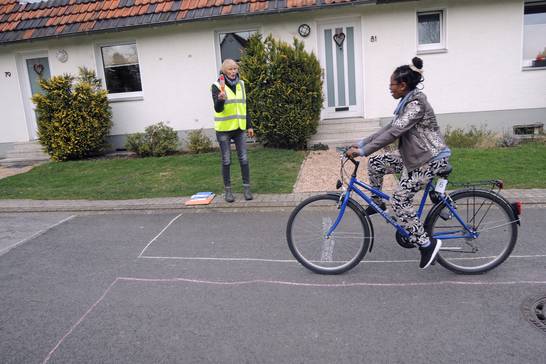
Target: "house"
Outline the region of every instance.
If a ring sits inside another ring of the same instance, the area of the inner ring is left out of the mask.
[[[546,2],[514,0],[372,1],[366,0],[55,0],[0,0],[0,157],[16,142],[36,140],[36,119],[30,94],[40,91],[37,78],[64,73],[75,73],[81,65],[95,70],[108,90],[113,113],[113,124],[110,141],[114,147],[121,148],[127,134],[141,131],[150,124],[163,121],[183,135],[190,130],[202,128],[212,130],[212,103],[209,86],[216,78],[222,59],[237,56],[251,33],[260,32],[290,42],[295,37],[303,41],[306,49],[317,54],[324,69],[324,103],[321,126],[331,122],[346,128],[351,124],[379,123],[389,119],[396,104],[388,92],[389,77],[395,67],[408,63],[417,54],[425,61],[425,90],[442,126],[460,127],[485,124],[496,131],[511,130],[511,126],[546,122],[546,66],[537,55],[546,49]]]

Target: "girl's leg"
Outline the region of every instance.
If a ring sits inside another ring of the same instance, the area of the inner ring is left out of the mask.
[[[393,193],[392,200],[392,207],[398,221],[411,235],[409,239],[411,242],[420,246],[428,245],[429,239],[420,220],[417,217],[416,210],[413,206],[413,197],[418,191],[425,187],[430,180],[447,166],[447,159],[441,159],[436,161],[432,161],[410,172],[404,169],[400,181],[398,190]]]
[[[376,189],[381,190],[385,174],[392,174],[401,172],[403,168],[403,162],[399,152],[393,152],[379,155],[375,155],[369,158],[368,163],[368,174],[370,185]],[[381,198],[372,194],[372,197],[376,203],[381,204]]]

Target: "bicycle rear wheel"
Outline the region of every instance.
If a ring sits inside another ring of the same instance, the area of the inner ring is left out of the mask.
[[[288,245],[295,258],[304,266],[314,272],[322,274],[337,274],[342,273],[352,268],[360,262],[367,252],[371,240],[370,227],[368,221],[353,201],[349,200],[342,219],[329,238],[325,235],[336,220],[340,212],[338,208],[339,196],[331,195],[317,195],[309,198],[300,203],[293,211],[288,220],[286,233]]]
[[[492,192],[485,190],[463,190],[451,194],[453,204],[462,220],[479,234],[476,238],[442,238],[443,243],[437,259],[438,263],[451,271],[462,274],[480,274],[495,268],[509,257],[516,243],[518,231],[517,226],[517,219],[511,207],[503,198]],[[425,227],[430,236],[437,237],[442,235],[451,237],[462,236],[466,232],[461,224],[445,205],[442,203],[435,206],[428,215],[425,223]]]

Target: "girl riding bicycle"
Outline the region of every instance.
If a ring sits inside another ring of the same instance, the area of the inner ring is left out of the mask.
[[[420,58],[414,57],[411,65],[398,66],[391,76],[389,89],[394,99],[401,99],[394,112],[393,120],[379,131],[351,146],[346,153],[349,157],[368,156],[398,139],[398,151],[371,156],[368,162],[368,170],[370,185],[377,189],[381,189],[385,174],[401,173],[398,189],[393,193],[391,205],[399,223],[411,234],[409,241],[419,246],[421,255],[420,268],[425,269],[434,261],[442,243],[440,239],[430,238],[425,231],[423,225],[418,218],[413,203],[413,198],[418,191],[424,188],[431,179],[446,169],[451,152],[446,144],[438,126],[434,112],[425,95],[417,86],[424,80],[422,74],[423,63]],[[385,210],[386,207],[380,197],[373,195],[374,201]],[[377,212],[369,206],[366,211],[370,215]]]

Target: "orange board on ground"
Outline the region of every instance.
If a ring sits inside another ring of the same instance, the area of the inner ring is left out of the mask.
[[[192,205],[206,205],[211,203],[215,196],[216,195],[212,192],[198,192],[190,197],[190,199],[185,202],[185,205],[191,206]]]

